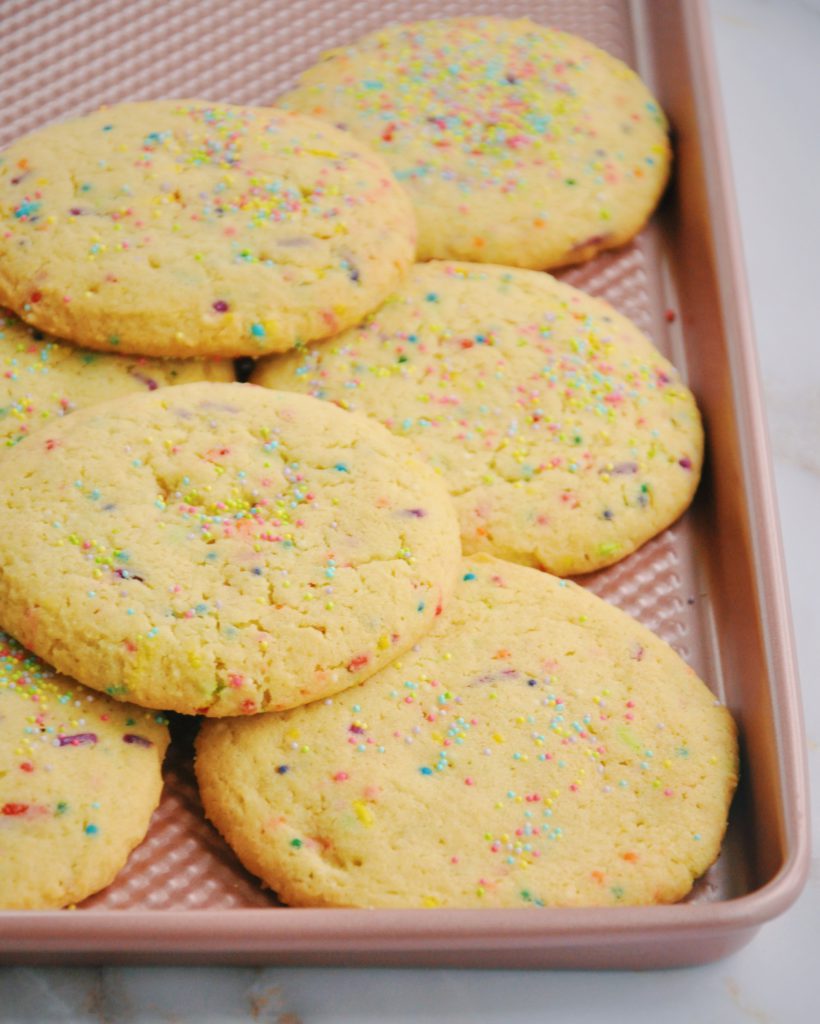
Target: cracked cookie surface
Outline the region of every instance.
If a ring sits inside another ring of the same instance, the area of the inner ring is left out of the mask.
[[[0,906],[4,909],[41,909],[62,907],[79,901],[110,884],[134,847],[143,839],[162,790],[161,767],[170,736],[163,717],[132,705],[119,703],[56,672],[0,630]]]
[[[202,380],[233,381],[236,374],[231,360],[166,360],[79,349],[31,327],[12,314],[0,309],[0,446],[13,446],[53,420],[90,405],[127,394]]]
[[[574,583],[482,555],[462,562],[461,579],[443,615],[416,647],[366,682],[330,699],[278,715],[205,723],[197,740],[196,771],[206,812],[245,864],[287,903],[300,906],[473,907],[607,906],[676,902],[718,856],[738,771],[736,729],[727,710],[670,647],[638,622]]]
[[[458,509],[465,552],[482,551],[565,575],[584,573],[617,562],[671,523],[689,505],[699,481],[704,438],[695,399],[674,368],[633,324],[605,302],[538,272],[477,264],[434,262],[415,266],[405,284],[362,325],[320,345],[259,362],[252,380],[266,386],[302,391],[374,417],[398,435],[408,437],[446,481]]]
[[[349,130],[383,155],[414,202],[419,223],[419,259],[465,259],[544,269],[581,261],[630,239],[648,219],[666,183],[671,153],[664,114],[640,78],[622,62],[583,39],[523,19],[455,18],[393,25],[323,55],[277,103],[322,118]]]
[[[14,142],[0,156],[0,301],[35,326],[89,348],[169,357],[258,355],[330,335],[357,322],[399,282],[415,256],[416,226],[410,203],[382,159],[353,137],[317,120],[284,111],[181,100],[120,104],[68,122],[49,125]]]
[[[427,632],[453,587],[460,557],[456,513],[443,485],[408,445],[377,424],[308,397],[239,384],[197,383],[133,396],[77,412],[4,455],[0,531],[0,625],[45,660],[89,686],[145,706],[214,716],[247,714],[290,707],[336,692],[372,674]]]

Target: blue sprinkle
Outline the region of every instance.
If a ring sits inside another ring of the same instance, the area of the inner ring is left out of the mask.
[[[41,202],[22,201],[14,211],[14,215],[17,220],[31,215],[37,212],[41,206]]]

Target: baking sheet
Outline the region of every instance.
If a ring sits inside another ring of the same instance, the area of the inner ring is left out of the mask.
[[[270,2],[154,0],[41,0],[0,4],[4,59],[0,74],[0,144],[50,121],[121,100],[184,96],[247,104],[269,104],[320,51],[391,21],[462,14],[520,15],[578,33],[639,69],[661,100],[673,123],[677,158],[673,183],[654,221],[635,242],[558,276],[607,300],[637,323],[681,370],[700,401],[707,427],[708,455],[704,479],[693,507],[682,520],[622,563],[580,581],[636,617],[669,642],[729,706],[741,726],[742,778],[722,856],[681,906],[603,910],[489,911],[311,911],[282,909],[242,868],[201,814],[190,762],[192,723],[174,719],[175,740],[166,768],[166,790],[147,837],[112,887],[86,901],[77,912],[0,913],[0,956],[7,960],[75,960],[446,964],[502,966],[660,966],[707,961],[734,949],[795,898],[805,877],[807,858],[805,767],[789,620],[758,382],[702,7],[699,2],[596,0],[472,3],[462,0]]]

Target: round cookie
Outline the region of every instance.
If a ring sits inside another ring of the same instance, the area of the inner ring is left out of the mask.
[[[413,200],[419,223],[419,259],[452,258],[544,269],[587,260],[600,251],[625,243],[640,230],[656,205],[668,177],[671,153],[665,116],[642,81],[625,64],[581,38],[527,21],[480,17],[399,24],[371,33],[350,46],[329,51],[319,63],[301,75],[295,88],[276,101],[281,106],[321,117],[346,129],[383,155]]]
[[[360,320],[398,283],[414,257],[416,228],[410,203],[382,160],[348,134],[306,116],[270,109],[217,105],[191,99],[119,104],[68,122],[49,125],[14,142],[0,157],[0,300],[33,325],[88,348],[173,357],[258,355],[327,336]]]
[[[54,671],[4,633],[0,635],[0,909],[59,908],[81,900],[109,885],[133,849],[144,837],[162,789],[161,767],[170,736],[161,715],[109,699]]]
[[[24,323],[12,314],[0,309],[0,446],[13,446],[44,425],[79,408],[131,393],[202,380],[231,381],[236,378],[231,360],[162,360],[83,350],[48,336]]]
[[[574,583],[485,556],[464,560],[462,579],[444,614],[417,647],[363,684],[333,698],[279,715],[205,723],[197,740],[196,770],[206,813],[246,865],[288,904],[316,906],[504,907],[618,905],[679,901],[718,855],[737,774],[737,747],[732,717],[672,649],[642,625]]]
[[[403,287],[359,327],[320,345],[259,363],[252,380],[270,387],[303,391],[375,417],[395,433],[410,438],[446,480],[458,509],[465,552],[482,551],[565,575],[588,572],[618,561],[671,523],[689,505],[699,480],[704,442],[696,403],[672,366],[631,322],[605,303],[541,273],[485,265],[434,262],[415,266]]]
[[[4,455],[0,505],[0,625],[45,660],[89,686],[145,706],[214,716],[247,714],[290,707],[338,691],[369,676],[427,632],[454,585],[460,557],[457,518],[442,483],[406,444],[376,423],[305,396],[277,393],[244,384],[197,383],[129,397],[77,412]]]

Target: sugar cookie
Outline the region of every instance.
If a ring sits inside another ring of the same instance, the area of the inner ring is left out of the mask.
[[[282,106],[320,117],[347,129],[383,155],[412,198],[419,221],[419,259],[454,258],[544,269],[581,261],[630,239],[645,223],[664,188],[671,154],[664,114],[636,73],[620,61],[581,38],[527,21],[484,17],[447,19],[395,25],[369,34],[347,47],[329,51],[318,64],[302,74],[295,88],[276,101]]]
[[[164,360],[129,356],[79,349],[32,328],[13,315],[0,309],[0,445],[11,446],[27,438],[32,432],[77,409],[131,393],[200,380],[231,381],[235,379],[234,366],[231,360]]]
[[[13,143],[0,157],[0,301],[33,325],[89,348],[169,357],[259,355],[332,334],[359,321],[398,283],[414,257],[416,228],[411,206],[382,160],[349,135],[313,119],[278,110],[210,104],[191,100],[165,100],[115,105],[71,121],[48,125]]]
[[[364,683],[333,698],[279,715],[205,723],[198,738],[196,769],[206,813],[250,870],[292,905],[384,907],[521,907],[649,904],[679,901],[718,855],[737,775],[737,748],[732,718],[675,652],[642,625],[574,583],[485,556],[464,560],[462,579],[444,614],[418,646]]]
[[[109,699],[56,672],[0,631],[0,907],[7,909],[59,908],[81,900],[107,886],[123,866],[132,849],[143,839],[162,788],[161,766],[170,737],[163,716]]]
[[[457,518],[444,486],[409,446],[376,423],[308,397],[239,384],[195,383],[138,395],[80,410],[4,454],[0,520],[0,626],[61,671],[121,699],[156,708],[218,716],[281,709],[333,693],[372,674],[427,632],[454,584],[460,556]]]
[[[410,438],[448,483],[459,513],[465,553],[480,550],[562,575],[584,573],[618,561],[671,523],[690,503],[699,479],[704,441],[696,402],[673,367],[632,323],[605,303],[542,273],[486,265],[435,262],[415,266],[406,283],[364,324],[322,344],[259,363],[252,380],[270,387],[302,391],[377,418],[395,433]]]

